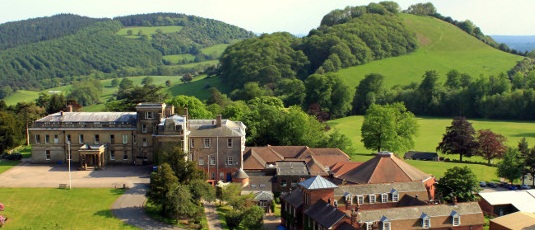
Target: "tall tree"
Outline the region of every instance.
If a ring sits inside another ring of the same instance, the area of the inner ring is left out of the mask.
[[[373,74],[366,75],[364,79],[360,81],[359,85],[356,88],[355,95],[353,101],[353,113],[358,114],[364,114],[365,112],[371,104],[384,104],[385,94],[387,90],[384,84],[384,76],[380,74]]]
[[[146,194],[148,201],[156,205],[161,207],[161,214],[167,214],[170,208],[169,199],[169,195],[173,190],[177,188],[178,184],[178,178],[174,174],[173,170],[169,164],[164,163],[159,166],[157,171],[151,175],[150,188]]]
[[[492,159],[497,158],[502,158],[504,153],[508,149],[504,143],[507,139],[503,136],[495,133],[488,129],[478,130],[477,138],[478,144],[477,154],[481,156],[488,161],[487,164],[490,165]]]
[[[443,177],[441,177],[439,182],[437,185],[437,191],[441,195],[443,199],[449,202],[453,201],[454,197],[460,202],[473,201],[477,199],[476,193],[480,190],[477,178],[475,174],[467,166],[461,167],[455,166],[455,167],[448,169],[445,173]]]
[[[523,174],[521,175],[525,176],[527,174],[531,175],[532,181],[532,186],[535,186],[535,146],[534,146],[526,153],[528,154],[522,154],[522,157],[524,161],[523,163],[524,167]]]
[[[497,164],[497,175],[500,177],[506,178],[508,180],[512,183],[514,180],[519,179],[522,175],[522,169],[523,161],[521,157],[520,152],[516,149],[512,148],[508,148],[502,160],[502,161]]]
[[[207,110],[206,105],[200,100],[194,96],[179,95],[171,99],[166,101],[167,104],[171,104],[177,109],[179,114],[184,114],[184,109],[187,108],[188,110],[188,114],[189,118],[193,119],[197,119],[206,118],[204,119],[213,118],[214,115],[211,112]]]
[[[474,154],[477,149],[478,144],[475,139],[475,131],[470,122],[468,122],[464,116],[459,116],[454,118],[451,126],[446,127],[446,132],[443,136],[442,141],[438,144],[437,150],[446,154],[460,154],[460,160],[462,163],[463,156],[470,157]]]
[[[395,103],[393,104],[381,106],[381,105],[372,104],[366,112],[361,130],[362,137],[362,141],[367,149],[373,149],[379,151],[386,150],[398,153],[404,152],[414,147],[414,137],[417,133],[418,125],[413,114],[409,111],[406,110],[405,106],[401,103]]]

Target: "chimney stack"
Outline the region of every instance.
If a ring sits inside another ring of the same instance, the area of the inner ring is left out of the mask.
[[[222,125],[222,115],[220,114],[216,116],[216,127],[221,127]]]

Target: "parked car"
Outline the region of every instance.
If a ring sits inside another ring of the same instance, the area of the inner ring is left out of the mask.
[[[493,188],[497,188],[498,186],[496,183],[492,182],[487,182],[487,186]]]
[[[508,184],[508,189],[511,190],[518,190],[518,187],[516,185],[510,184],[509,186]]]
[[[530,187],[531,186],[527,185],[524,184],[520,186],[520,189],[530,189]]]
[[[486,182],[482,181],[480,182],[479,183],[480,187],[486,187],[487,186]]]

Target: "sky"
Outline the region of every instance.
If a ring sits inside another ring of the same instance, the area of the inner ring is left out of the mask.
[[[270,33],[284,31],[297,35],[306,35],[310,30],[318,27],[323,16],[334,9],[342,9],[348,6],[366,5],[372,1],[360,0],[248,0],[0,0],[0,23],[23,20],[31,18],[50,16],[61,13],[69,13],[96,18],[112,18],[118,16],[146,13],[165,12],[181,13],[219,20],[258,33]],[[535,1],[530,0],[403,0],[397,0],[402,9],[407,9],[411,4],[430,2],[434,4],[440,14],[449,16],[458,21],[469,20],[481,28],[482,32],[487,35],[535,35]]]

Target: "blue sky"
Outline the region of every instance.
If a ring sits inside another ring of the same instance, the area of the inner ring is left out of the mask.
[[[256,0],[0,0],[0,23],[38,17],[49,16],[60,13],[70,13],[92,17],[112,17],[143,13],[164,12],[170,12],[181,13],[215,19],[247,29],[257,33],[270,33],[280,31],[285,31],[295,34],[307,34],[309,30],[317,27],[324,15],[332,10],[343,8],[347,6],[366,5],[371,1],[351,0],[272,0],[268,1]],[[486,35],[535,35],[535,6],[535,1],[531,0],[427,0],[420,1],[411,0],[398,0],[402,10],[417,2],[432,2],[442,15],[449,16],[456,20],[470,20],[480,27]]]

